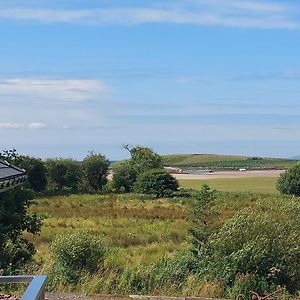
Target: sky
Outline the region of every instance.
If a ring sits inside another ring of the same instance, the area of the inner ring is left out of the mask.
[[[124,144],[148,146],[161,154],[184,153],[202,153],[235,154],[255,156],[292,157],[300,154],[300,4],[298,0],[146,0],[9,0],[0,0],[0,140],[2,149],[16,148],[19,153],[43,158],[52,157],[67,157],[82,159],[91,150],[105,155],[112,160],[124,159],[128,154],[123,148]]]

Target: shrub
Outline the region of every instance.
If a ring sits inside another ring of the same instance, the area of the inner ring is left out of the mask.
[[[152,169],[154,170],[147,171],[139,175],[136,183],[135,188],[138,193],[155,195],[157,198],[161,197],[170,196],[174,191],[178,190],[179,185],[176,179],[171,175],[163,170],[157,169]]]
[[[137,176],[137,172],[133,166],[133,165],[130,160],[125,160],[115,165],[113,169],[114,170],[113,179],[113,188],[118,191],[121,192],[132,192],[134,189],[134,184],[136,180]]]
[[[106,158],[106,157],[100,154],[95,154],[92,152],[83,160],[82,164],[83,168],[84,176],[87,181],[89,185],[92,189],[97,191],[101,190],[106,183],[107,181],[109,162]]]
[[[31,192],[18,188],[0,194],[0,267],[4,272],[4,274],[15,273],[30,260],[35,251],[33,244],[26,240],[22,234],[26,231],[32,234],[36,234],[40,231],[41,225],[41,219],[34,214],[28,213],[28,208],[33,204]]]
[[[228,287],[246,286],[259,292],[263,292],[266,287],[271,289],[276,285],[286,286],[289,291],[293,292],[300,287],[300,221],[299,217],[300,209],[300,204],[297,200],[283,201],[278,198],[271,200],[259,201],[255,206],[244,209],[239,212],[232,218],[228,220],[218,232],[211,235],[200,249],[197,255],[197,271],[202,275],[218,279]]]
[[[34,158],[35,157],[24,156],[20,156],[18,166],[26,170],[28,176],[28,180],[27,180],[29,187],[35,191],[40,192],[45,190],[47,184],[46,169],[44,162],[40,159]]]
[[[153,150],[147,147],[138,146],[130,149],[129,149],[131,156],[131,160],[130,160],[138,175],[139,174],[140,174],[147,171],[151,169],[163,169],[163,164],[161,156],[153,151]]]
[[[277,188],[282,194],[286,194],[291,195],[300,196],[300,164],[298,164],[288,170],[280,176],[277,182]]]
[[[81,232],[79,233],[63,235],[54,242],[52,246],[52,253],[54,265],[52,273],[52,282],[54,276],[57,280],[63,280],[69,283],[77,283],[82,273],[89,273],[91,274],[97,271],[104,260],[106,250],[102,245],[100,240],[88,232]]]
[[[49,178],[49,182],[51,183],[52,187],[61,190],[64,188],[68,188],[73,190],[77,190],[78,184],[80,180],[81,174],[81,170],[79,162],[71,159],[63,159],[48,159],[46,162],[47,173]]]

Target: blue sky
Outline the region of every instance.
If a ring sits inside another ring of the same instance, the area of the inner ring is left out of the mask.
[[[14,147],[21,153],[43,157],[71,157],[81,159],[91,150],[102,153],[112,160],[125,158],[127,154],[122,148],[122,144],[143,145],[149,146],[159,153],[213,153],[289,157],[300,154],[300,1],[208,0],[106,0],[40,1],[0,0],[0,35],[1,39],[0,56],[0,137],[2,149]]]

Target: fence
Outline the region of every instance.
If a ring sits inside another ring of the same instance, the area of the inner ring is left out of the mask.
[[[27,283],[29,284],[26,290],[23,295],[22,294],[21,300],[45,300],[45,285],[47,277],[47,276],[42,275],[40,276],[0,276],[0,284],[21,283]]]

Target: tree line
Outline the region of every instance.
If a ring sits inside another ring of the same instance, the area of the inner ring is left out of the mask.
[[[174,178],[164,171],[162,157],[149,148],[141,146],[132,147],[128,146],[123,147],[130,153],[130,158],[116,163],[111,166],[110,161],[102,154],[91,152],[81,161],[76,160],[69,158],[55,158],[44,160],[30,156],[18,155],[15,149],[7,150],[3,151],[0,155],[0,159],[5,160],[14,165],[25,170],[28,176],[26,187],[36,192],[42,193],[69,192],[73,193],[80,192],[84,193],[105,192],[111,192],[126,193],[135,192],[149,194],[159,197],[166,196],[178,189],[178,183]],[[108,176],[111,171],[112,175],[112,180],[108,180]]]

